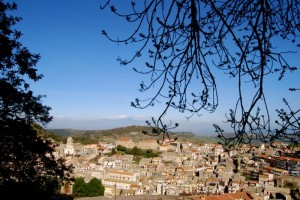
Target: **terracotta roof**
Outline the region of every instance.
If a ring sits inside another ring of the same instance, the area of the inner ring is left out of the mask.
[[[107,173],[115,174],[126,175],[131,176],[135,174],[133,173],[132,173],[125,171],[121,171],[111,170]]]
[[[300,162],[300,158],[287,157],[281,156],[278,158],[281,160],[289,160],[297,162]]]
[[[131,188],[138,188],[141,187],[137,184],[131,184]]]

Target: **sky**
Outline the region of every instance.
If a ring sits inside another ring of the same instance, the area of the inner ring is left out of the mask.
[[[136,98],[143,98],[149,94],[139,93],[139,83],[145,78],[131,69],[138,65],[143,65],[145,61],[138,61],[129,66],[121,66],[116,59],[120,56],[129,58],[135,51],[135,47],[124,46],[108,41],[100,32],[104,30],[116,37],[129,34],[130,26],[112,15],[108,10],[100,10],[101,0],[15,0],[19,7],[14,14],[24,19],[14,27],[24,33],[20,40],[31,52],[40,54],[41,58],[37,66],[38,72],[44,75],[43,79],[31,85],[31,89],[37,94],[47,95],[43,100],[44,104],[52,108],[50,113],[53,117],[53,121],[48,124],[46,128],[66,128],[86,130],[105,129],[134,125],[146,125],[145,121],[153,117],[157,117],[164,106],[160,105],[142,110],[131,107],[130,103]],[[220,86],[219,91],[219,108],[213,113],[205,113],[201,116],[197,116],[187,120],[185,115],[175,111],[168,112],[168,120],[179,122],[178,131],[188,131],[205,135],[214,133],[213,123],[221,124],[225,119],[225,113],[235,105],[236,80],[221,77],[216,80]],[[278,84],[273,79],[266,83],[266,91],[269,103],[269,108],[274,110],[284,96],[293,104],[297,105],[300,95],[287,93],[287,88],[292,84],[299,86],[299,71]],[[298,53],[289,57],[290,62],[296,66],[299,55]],[[126,8],[128,1],[122,0],[120,4]]]

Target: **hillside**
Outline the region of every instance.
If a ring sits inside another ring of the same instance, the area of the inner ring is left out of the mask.
[[[103,130],[85,130],[63,129],[49,129],[49,131],[54,133],[62,137],[67,137],[71,136],[75,141],[83,143],[94,143],[98,141],[113,142],[119,138],[125,137],[130,138],[134,141],[142,140],[147,139],[159,139],[158,137],[150,136],[142,133],[142,131],[147,131],[151,132],[151,127],[143,126],[130,126],[126,127],[122,127],[113,129]],[[218,141],[216,137],[198,136],[192,133],[179,132],[177,133],[172,133],[173,138],[177,137],[179,142],[210,143],[217,143]]]
[[[41,126],[35,123],[33,124],[32,125],[33,129],[37,131],[37,135],[42,137],[45,138],[51,138],[55,140],[57,142],[64,141],[64,137],[62,135],[58,134],[55,133],[50,130],[45,129]]]

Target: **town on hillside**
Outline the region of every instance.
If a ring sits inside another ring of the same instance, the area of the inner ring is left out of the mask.
[[[87,182],[94,177],[100,179],[105,187],[104,197],[139,195],[158,195],[175,196],[190,200],[229,199],[253,199],[257,200],[280,199],[290,200],[299,198],[300,178],[300,158],[291,157],[292,151],[285,143],[275,142],[269,146],[262,144],[256,147],[245,145],[228,152],[219,144],[197,144],[188,142],[184,143],[166,141],[162,144],[158,144],[156,140],[143,140],[135,142],[128,138],[119,138],[113,143],[100,142],[96,144],[86,145],[75,143],[70,136],[65,144],[62,143],[56,147],[55,156],[65,158],[67,165],[74,165],[74,177],[82,177]],[[128,154],[123,150],[136,148],[154,153],[150,156],[137,159],[135,155]],[[72,185],[65,185],[62,189],[62,193],[72,194]]]

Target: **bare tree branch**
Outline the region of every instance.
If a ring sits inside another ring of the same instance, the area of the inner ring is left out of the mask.
[[[155,94],[150,98],[141,100],[137,98],[131,105],[142,110],[159,102],[167,104],[157,119],[147,123],[159,130],[159,134],[165,134],[169,131],[168,127],[173,128],[172,123],[166,125],[163,120],[169,109],[176,109],[180,112],[187,114],[187,118],[197,115],[202,115],[203,111],[215,112],[219,101],[215,76],[217,71],[222,71],[226,75],[238,79],[238,97],[235,108],[230,111],[227,121],[235,132],[234,136],[229,138],[223,134],[223,130],[215,124],[217,134],[227,143],[235,145],[249,143],[254,139],[266,140],[274,137],[271,125],[267,99],[264,92],[266,76],[273,73],[279,73],[278,80],[282,79],[286,73],[296,71],[296,67],[290,66],[284,55],[292,52],[278,49],[276,41],[280,40],[288,42],[296,46],[299,38],[300,22],[299,0],[293,0],[256,0],[252,1],[242,0],[233,1],[219,0],[174,0],[170,1],[160,0],[144,0],[142,5],[140,1],[131,2],[131,11],[124,14],[114,6],[109,7],[113,13],[129,22],[134,24],[136,28],[129,37],[119,40],[112,39],[104,30],[103,34],[111,41],[125,44],[136,43],[142,45],[130,59],[118,59],[122,65],[130,64],[145,53],[149,57],[144,67],[134,70],[144,75],[149,75],[149,82],[141,82],[139,91],[144,92],[156,88]],[[250,101],[245,98],[245,87],[251,87],[254,91]],[[108,6],[113,1],[108,1],[102,9]],[[291,120],[289,126],[296,126]],[[197,85],[196,91],[191,85]],[[295,87],[289,90],[296,91]]]

